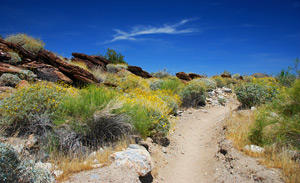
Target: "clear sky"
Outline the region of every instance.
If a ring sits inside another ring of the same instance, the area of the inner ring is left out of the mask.
[[[105,53],[107,48],[114,49],[125,56],[125,60],[131,65],[141,66],[145,71],[154,72],[166,68],[168,72],[175,73],[181,71],[199,73],[204,73],[211,76],[228,70],[232,73],[237,73],[249,75],[256,72],[272,74],[279,72],[283,68],[287,68],[296,58],[300,58],[300,0],[294,0],[197,0],[192,1],[188,0],[139,0],[135,1],[117,0],[93,1],[87,0],[83,1],[71,0],[23,0],[0,0],[0,34],[6,36],[15,33],[25,33],[41,39],[46,43],[45,49],[61,54],[66,57],[71,57],[71,52],[79,52],[89,54]]]

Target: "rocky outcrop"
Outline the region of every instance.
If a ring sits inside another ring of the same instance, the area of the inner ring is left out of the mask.
[[[7,48],[11,49],[15,52],[17,53],[24,58],[28,58],[32,60],[35,60],[37,56],[33,53],[26,50],[21,46],[10,42],[6,42],[6,41],[0,38],[0,43],[6,45]]]
[[[36,73],[38,79],[45,80],[53,82],[60,82],[58,81],[64,82],[70,84],[74,83],[73,82],[70,78],[66,76],[56,68],[50,65],[36,62],[37,61],[35,61],[25,64],[22,65],[23,68],[26,68]]]
[[[202,78],[206,78],[203,76],[198,74],[192,73],[190,73],[188,74],[191,79]]]
[[[143,78],[152,78],[153,76],[147,72],[142,69],[141,67],[133,66],[128,66],[127,70],[134,74]]]
[[[41,50],[38,54],[38,56],[43,62],[51,65],[57,68],[58,68],[59,71],[71,79],[76,83],[98,83],[98,81],[94,76],[94,75],[87,71],[77,66],[72,65],[67,63],[63,61],[58,57],[54,55],[54,54],[47,50]]]
[[[97,68],[101,67],[104,70],[106,70],[106,64],[107,66],[110,62],[110,61],[100,56],[92,56],[81,53],[75,53],[75,52],[71,54],[73,55],[71,56],[75,57],[70,60],[74,61],[78,61],[83,62],[90,68]]]
[[[10,59],[9,54],[7,53],[10,49],[19,54],[22,59],[22,61],[14,66],[7,63],[0,62],[0,76],[4,73],[20,74],[20,73],[25,71],[32,70],[38,77],[38,79],[46,80],[54,82],[61,81],[71,84],[71,83],[80,84],[94,83],[98,83],[98,81],[93,74],[77,66],[68,63],[62,60],[51,52],[45,49],[41,50],[36,54],[25,50],[22,46],[12,43],[6,41],[0,38],[0,61],[2,61]],[[93,64],[97,66],[105,67],[108,62],[107,60],[101,57],[95,56],[90,56],[83,54],[75,54],[74,55],[84,59],[85,58]]]
[[[176,75],[179,79],[187,81],[193,80],[192,79],[189,75],[184,72],[179,72],[177,73],[176,74]]]
[[[221,74],[221,77],[224,78],[231,78],[231,74],[223,74],[225,73]]]

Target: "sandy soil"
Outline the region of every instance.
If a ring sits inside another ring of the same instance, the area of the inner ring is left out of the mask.
[[[215,155],[218,151],[218,147],[217,145],[218,139],[216,138],[220,133],[218,127],[222,125],[223,120],[230,109],[229,105],[225,107],[221,106],[205,109],[190,109],[184,113],[177,125],[175,133],[170,136],[171,145],[166,148],[167,165],[159,170],[158,171],[157,181],[160,182],[171,183],[169,182],[178,183],[185,183],[214,182],[214,174],[217,162]]]
[[[218,182],[226,183],[255,182],[282,182],[280,178],[280,174],[278,170],[272,170],[260,165],[256,159],[245,156],[242,153],[235,150],[230,142],[223,137],[225,133],[223,128],[224,124],[224,119],[230,110],[236,109],[238,103],[234,100],[225,106],[218,106],[210,108],[198,109],[190,109],[184,113],[177,125],[175,133],[171,134],[170,137],[171,145],[165,149],[166,166],[158,166],[158,174],[155,181],[161,183],[207,183]]]

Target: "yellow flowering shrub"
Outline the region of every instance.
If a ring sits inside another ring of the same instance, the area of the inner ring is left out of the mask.
[[[150,87],[148,82],[144,79],[140,77],[133,74],[131,74],[126,77],[121,79],[119,84],[117,85],[122,89],[120,90],[126,91],[133,90],[137,88],[144,90],[148,90]]]
[[[73,88],[66,85],[65,86],[56,84],[49,82],[39,82],[26,87],[22,88],[18,90],[9,97],[4,99],[0,103],[0,124],[4,127],[11,127],[16,128],[23,127],[25,128],[29,126],[31,121],[35,116],[44,114],[46,113],[50,117],[54,114],[56,109],[58,108],[61,103],[61,99],[67,94],[72,95],[77,93],[77,90]]]
[[[121,98],[125,103],[125,107],[128,108],[124,111],[130,114],[129,115],[133,116],[133,122],[137,130],[144,136],[153,135],[153,134],[157,135],[164,136],[168,133],[170,128],[169,115],[174,110],[172,104],[177,106],[181,104],[179,96],[169,91],[162,90],[154,91],[149,91],[141,90],[140,88],[136,88],[129,93],[125,94]],[[138,116],[133,112],[132,114],[131,112],[133,108],[137,112],[137,108],[141,108],[138,110],[142,110],[140,115]]]

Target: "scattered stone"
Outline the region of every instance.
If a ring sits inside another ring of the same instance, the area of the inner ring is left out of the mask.
[[[251,107],[251,108],[252,111],[256,111],[258,109],[255,107]]]
[[[140,177],[141,176],[145,176],[149,173],[151,172],[153,165],[150,154],[149,153],[144,147],[136,144],[130,144],[128,148],[124,151],[117,152],[111,155],[111,158],[117,166],[124,166],[130,168],[128,169],[134,168]]]
[[[249,145],[251,146],[247,145],[243,148],[246,150],[253,152],[260,153],[264,152],[265,149],[261,147],[254,145]]]
[[[56,176],[54,177],[58,177],[62,175],[63,173],[63,171],[61,170],[57,170],[53,171],[53,174]]]
[[[222,88],[223,92],[228,93],[232,93],[232,89],[228,88],[224,88],[226,87]]]
[[[202,109],[200,111],[205,113],[209,113],[207,112],[209,111]]]
[[[166,155],[167,152],[165,147],[162,147],[163,154],[164,152]]]
[[[90,167],[95,168],[100,168],[106,165],[102,164],[100,164],[98,163],[93,165]]]

